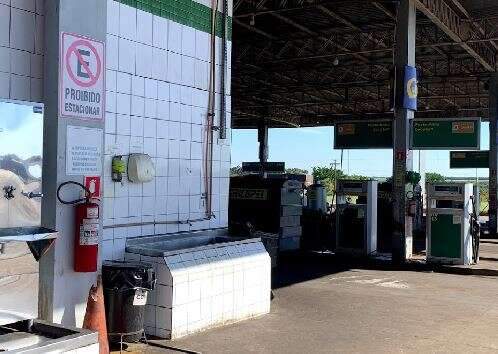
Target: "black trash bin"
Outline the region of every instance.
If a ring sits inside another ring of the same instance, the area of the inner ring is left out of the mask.
[[[156,281],[156,276],[152,265],[147,263],[137,262],[105,261],[102,268],[102,274],[106,314],[107,330],[109,334],[109,341],[112,343],[127,342],[137,342],[143,337],[145,305],[149,291],[154,289]]]

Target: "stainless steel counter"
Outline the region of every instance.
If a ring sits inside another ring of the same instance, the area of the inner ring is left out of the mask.
[[[9,353],[37,354],[46,353],[62,353],[92,345],[98,342],[98,334],[84,329],[70,328],[38,320],[32,321],[24,321],[9,325],[4,326],[0,326],[0,352],[5,351]]]

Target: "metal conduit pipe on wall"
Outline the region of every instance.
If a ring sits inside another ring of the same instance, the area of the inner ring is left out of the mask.
[[[222,52],[220,88],[221,94],[221,106],[219,131],[219,139],[226,139],[226,82],[227,60],[227,31],[228,9],[228,0],[223,0],[223,5],[222,12],[223,10],[222,45]]]
[[[213,215],[212,214],[212,173],[213,163],[212,159],[213,155],[213,136],[215,112],[216,64],[216,14],[218,6],[218,0],[212,0],[211,25],[211,58],[209,92],[208,112],[207,116],[206,137],[204,164],[204,179],[205,185],[206,211],[206,218],[211,219]]]
[[[212,189],[213,149],[213,130],[220,130],[220,139],[226,138],[226,119],[225,76],[225,72],[227,65],[227,52],[226,43],[227,37],[226,33],[227,29],[226,23],[227,19],[228,4],[227,0],[224,0],[223,10],[224,14],[223,41],[223,52],[222,56],[223,60],[222,67],[222,96],[221,107],[222,113],[220,121],[220,127],[214,127],[215,109],[216,69],[216,16],[218,5],[218,0],[212,0],[211,25],[211,34],[210,38],[211,50],[210,76],[208,106],[206,130],[206,140],[203,159],[204,171],[205,198],[206,202],[205,213],[205,217],[203,218],[174,221],[168,221],[158,222],[158,221],[134,223],[118,224],[109,225],[102,227],[105,229],[111,229],[125,227],[152,225],[179,224],[190,224],[210,220],[214,217],[212,210]]]

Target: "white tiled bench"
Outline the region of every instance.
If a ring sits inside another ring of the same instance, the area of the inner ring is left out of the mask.
[[[156,289],[149,294],[145,316],[145,329],[147,334],[169,339],[175,339],[192,333],[262,315],[270,312],[271,272],[271,260],[260,239],[250,239],[241,241],[217,243],[169,251],[161,248],[172,236],[153,237],[152,242],[140,244],[140,240],[135,239],[132,246],[127,247],[126,259],[150,262],[154,264],[158,280]],[[175,239],[180,239],[182,235],[175,235]],[[190,233],[182,237],[192,237]],[[195,233],[201,237],[203,233]]]

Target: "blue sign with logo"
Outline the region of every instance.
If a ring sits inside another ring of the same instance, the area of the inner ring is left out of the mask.
[[[417,109],[418,84],[417,79],[417,68],[410,66],[405,66],[404,84],[405,88],[404,89],[403,108],[412,110],[416,111]]]

